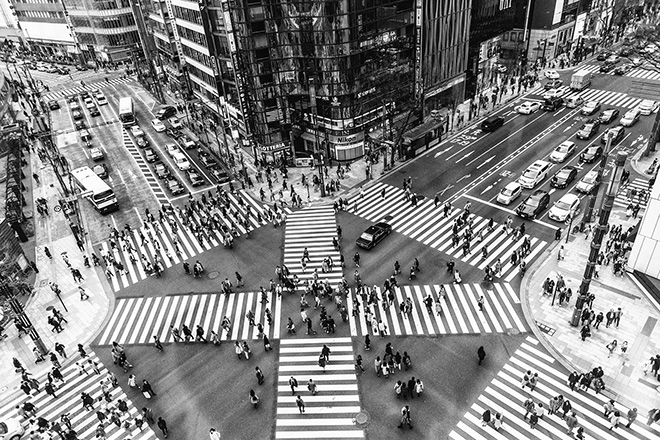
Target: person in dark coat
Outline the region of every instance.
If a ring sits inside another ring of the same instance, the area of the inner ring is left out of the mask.
[[[478,358],[479,360],[478,365],[481,365],[484,360],[486,356],[486,354],[483,346],[480,346],[477,352]]]

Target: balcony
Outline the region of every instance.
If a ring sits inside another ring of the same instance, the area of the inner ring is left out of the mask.
[[[84,9],[79,10],[71,9],[68,10],[68,14],[71,16],[94,17],[113,17],[119,15],[132,15],[132,10],[129,6],[128,8],[122,8],[102,10]]]
[[[125,34],[131,32],[137,31],[137,26],[132,26],[115,28],[107,29],[96,27],[88,27],[76,26],[76,33],[87,34],[113,35]]]

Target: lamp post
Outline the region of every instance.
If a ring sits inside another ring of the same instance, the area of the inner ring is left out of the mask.
[[[608,160],[610,151],[612,144],[613,139],[613,135],[612,131],[609,131],[607,136],[605,149],[602,154],[598,169],[597,182],[601,182],[603,177],[604,170]],[[583,221],[586,223],[591,223],[592,219],[593,211],[597,197],[598,193],[598,186],[591,192],[585,212],[583,216]]]
[[[14,313],[16,321],[20,322],[25,329],[39,351],[44,355],[49,352],[44,343],[26,314],[22,304],[17,300],[13,287],[12,287],[4,283],[0,285],[0,291],[7,299]]]
[[[571,232],[573,220],[573,214],[572,216],[569,212],[568,221],[568,228],[566,236],[566,244],[568,244]],[[554,301],[553,302],[554,304]]]

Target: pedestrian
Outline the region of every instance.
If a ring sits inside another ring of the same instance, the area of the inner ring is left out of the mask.
[[[52,259],[52,255],[48,247],[44,247],[44,254],[50,259]]]
[[[322,352],[319,356],[318,363],[319,366],[323,369],[323,373],[327,372],[326,371],[326,362],[325,357]]]
[[[260,401],[260,398],[256,395],[255,391],[251,389],[249,392],[249,396],[250,402],[253,406],[256,409]]]
[[[618,328],[622,314],[623,314],[622,309],[619,307],[615,313],[614,311],[614,320],[613,318],[614,323],[616,326]]]
[[[527,398],[523,403],[523,407],[524,407],[526,411],[523,418],[525,421],[530,413],[534,414],[536,406],[534,402],[531,398]]]
[[[143,394],[146,398],[150,398],[156,396],[156,394],[153,390],[149,382],[145,379],[143,381],[141,391],[142,389]]]
[[[296,398],[296,403],[298,407],[300,414],[303,414],[305,411],[305,404],[303,400],[299,394]]]
[[[484,301],[484,297],[482,296],[479,297],[478,303],[479,311],[481,311],[483,312]]]
[[[620,421],[620,412],[616,410],[609,415],[610,425],[609,430],[611,431],[615,428],[617,428]]]
[[[310,392],[312,395],[316,395],[318,391],[317,390],[317,386],[315,382],[310,378],[308,382],[307,387]]]
[[[263,340],[264,348],[266,352],[273,349],[272,348],[271,345],[269,341],[269,338],[264,333]]]
[[[413,429],[409,405],[405,405],[401,410],[401,416],[400,423],[397,427],[402,429],[404,425],[408,425],[410,429]]]
[[[292,376],[291,376],[288,382],[292,392],[292,395],[295,395],[295,388],[299,387],[298,386],[298,382],[297,379]]]
[[[329,358],[330,350],[329,348],[325,343],[322,348],[321,354],[322,354],[324,358],[326,363],[329,363]]]
[[[167,438],[168,434],[168,428],[165,420],[161,417],[159,417],[158,420],[157,424],[158,428],[160,428],[163,433],[165,438]]]
[[[636,419],[638,414],[638,412],[637,408],[633,408],[628,411],[627,416],[628,423],[626,424],[626,428],[629,428]]]
[[[163,348],[162,344],[157,335],[155,335],[153,336],[154,342],[154,346],[161,352],[163,352]]]
[[[609,353],[607,357],[611,357],[617,346],[618,345],[617,340],[613,340],[612,342],[606,345],[607,350],[608,348]]]
[[[209,432],[210,440],[221,440],[221,437],[219,432],[213,427],[211,427]]]
[[[486,354],[483,346],[480,346],[477,352],[478,358],[479,360],[478,365],[481,365],[484,360],[486,356]]]
[[[82,344],[78,344],[78,351],[81,357],[84,358],[88,356]]]
[[[65,351],[65,346],[62,344],[58,342],[56,342],[55,345],[55,349],[60,356],[67,358],[66,352]]]
[[[264,375],[260,368],[261,367],[255,367],[256,375],[257,380],[259,385],[262,385],[264,381]]]
[[[573,429],[578,426],[578,421],[575,412],[572,412],[566,416],[565,419],[566,424],[568,428],[567,433],[568,434],[572,434]]]

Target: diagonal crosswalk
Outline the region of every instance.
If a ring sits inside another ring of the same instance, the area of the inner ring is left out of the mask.
[[[625,209],[632,203],[634,205],[639,203],[640,209],[638,216],[640,219],[646,208],[650,194],[649,191],[648,179],[640,178],[635,178],[625,186],[621,187],[614,200],[614,206],[615,206]],[[635,194],[633,198],[633,193]]]
[[[120,418],[122,427],[118,427],[113,423],[109,422],[109,414],[104,425],[107,438],[113,440],[129,438],[137,440],[158,439],[149,425],[145,421],[140,431],[134,421],[136,416],[141,412],[130,400],[120,387],[112,387],[109,391],[111,402],[107,403],[103,396],[101,381],[109,382],[107,369],[93,352],[88,352],[90,359],[99,365],[99,374],[94,373],[90,367],[86,366],[86,374],[79,374],[74,363],[60,369],[65,382],[54,381],[57,387],[55,391],[56,398],[49,396],[44,389],[46,376],[37,378],[41,383],[39,391],[28,396],[21,391],[3,399],[0,409],[0,419],[4,422],[10,419],[18,419],[26,430],[25,439],[29,437],[29,419],[20,417],[17,413],[16,406],[29,402],[36,407],[36,417],[40,417],[50,422],[60,421],[60,416],[67,413],[78,439],[94,439],[99,422],[97,412],[114,406],[115,412],[118,399],[125,401],[128,406],[128,411],[121,414]],[[81,392],[87,393],[94,399],[93,410],[82,409]],[[125,422],[129,423],[128,428],[123,427]],[[66,430],[66,426],[61,427]]]
[[[337,224],[333,206],[319,206],[306,208],[289,214],[286,220],[284,258],[284,264],[289,270],[292,277],[296,275],[301,282],[314,280],[315,275],[321,283],[327,280],[333,288],[342,278],[342,269],[340,265],[340,252],[333,247],[333,237],[337,237]],[[323,272],[323,259],[331,258],[334,266],[331,271]],[[309,254],[309,261],[305,260],[306,268],[302,263],[305,247]]]
[[[485,289],[481,284],[403,286],[395,289],[395,297],[391,306],[388,302],[388,298],[383,298],[383,291],[377,287],[376,302],[369,303],[366,292],[361,296],[354,293],[347,298],[347,308],[353,312],[349,319],[352,336],[376,335],[378,331],[374,326],[374,319],[376,324],[381,320],[387,326],[388,334],[397,336],[414,335],[465,334],[490,333],[503,333],[513,329],[519,332],[527,332],[530,328],[523,322],[519,298],[508,283],[496,283]],[[399,305],[408,299],[412,300],[412,307],[409,312],[401,312]],[[479,310],[478,301],[482,295],[484,298],[483,311]],[[433,300],[429,310],[424,300],[430,296]],[[440,311],[435,307],[439,301]],[[445,295],[440,294],[443,288]]]
[[[167,268],[177,265],[201,253],[221,245],[222,241],[221,229],[225,228],[226,232],[235,226],[237,233],[242,235],[268,223],[267,218],[270,214],[270,208],[260,204],[244,191],[240,190],[234,193],[226,193],[226,204],[220,204],[200,210],[183,211],[178,208],[151,222],[146,222],[138,229],[133,229],[115,242],[110,239],[95,246],[95,251],[103,255],[110,255],[117,261],[122,263],[124,271],[117,270],[112,264],[108,265],[111,275],[108,280],[115,292],[145,279],[148,275],[144,267],[145,261],[153,264],[158,260]],[[242,217],[247,217],[247,226],[238,219]],[[136,262],[132,264],[130,248],[134,250],[133,255]]]
[[[153,336],[158,336],[161,342],[175,342],[169,326],[179,329],[185,324],[194,332],[198,324],[203,328],[208,340],[211,331],[215,331],[221,340],[255,340],[261,337],[256,324],[262,323],[264,334],[271,339],[279,338],[280,319],[282,304],[282,297],[275,297],[271,292],[267,294],[267,302],[262,302],[261,292],[237,292],[228,294],[204,294],[130,298],[118,299],[109,322],[98,341],[98,345],[109,345],[115,341],[121,344],[146,344],[153,343]],[[253,311],[255,318],[255,325],[251,325],[246,317],[249,310]],[[223,330],[222,321],[225,316],[231,321],[231,327]],[[269,321],[267,308],[271,315]]]
[[[83,87],[82,85],[61,90],[50,92],[44,95],[44,99],[49,100],[55,100],[69,96],[69,95],[78,94],[84,91],[89,91],[96,88],[102,89],[102,88],[129,82],[135,79],[131,77],[125,78],[114,78],[107,81],[99,81],[92,83],[87,84]]]
[[[626,108],[636,108],[642,101],[642,99],[632,97],[626,93],[609,90],[604,90],[588,88],[580,92],[571,91],[569,85],[565,85],[558,88],[565,94],[564,99],[570,96],[581,96],[586,101],[599,101],[604,106],[614,106]],[[542,95],[545,91],[541,89],[538,93]]]
[[[536,339],[530,336],[523,343],[482,393],[450,434],[449,439],[456,440],[512,439],[545,439],[574,438],[567,433],[567,426],[564,420],[558,415],[545,414],[533,431],[527,420],[522,419],[525,413],[523,402],[529,398],[541,403],[548,409],[550,399],[560,394],[571,403],[572,409],[576,414],[579,426],[584,427],[587,439],[634,439],[651,438],[655,436],[654,431],[647,427],[641,417],[629,428],[621,427],[613,431],[609,431],[610,421],[603,416],[603,405],[610,399],[602,394],[598,395],[591,389],[586,392],[571,391],[567,384],[568,372],[546,352]],[[481,417],[487,409],[494,415],[498,412],[504,416],[502,427],[497,431],[491,426],[482,426]],[[521,387],[521,381],[526,371],[538,372],[539,376],[538,386],[533,390]],[[621,412],[623,422],[628,409],[617,403],[615,408]]]
[[[631,70],[625,74],[626,77],[630,77],[637,78],[655,80],[660,80],[660,72],[654,70],[641,67],[636,67]],[[601,64],[587,64],[579,67],[577,70],[586,70],[593,73],[600,73]],[[613,71],[611,71],[606,74],[611,75],[615,75]]]
[[[469,255],[463,255],[462,246],[452,246],[453,222],[463,210],[453,208],[447,217],[443,217],[442,204],[435,207],[432,199],[424,198],[414,206],[406,200],[404,190],[379,182],[362,193],[349,199],[349,206],[353,207],[356,202],[359,209],[353,213],[374,222],[382,221],[386,217],[393,230],[414,239],[455,259],[458,268],[462,262],[483,270],[488,265],[493,267],[499,259],[502,270],[501,281],[510,282],[518,275],[517,266],[510,261],[512,254],[522,246],[524,239],[517,240],[503,233],[502,226],[495,223],[492,231],[487,228],[490,220],[473,214],[473,231],[475,236],[482,234],[482,240],[473,239]],[[530,253],[524,258],[528,265],[549,243],[535,237],[530,237]],[[482,258],[482,250],[485,246],[488,252],[488,258]],[[385,190],[386,197],[382,199],[381,190]]]
[[[366,433],[354,423],[355,416],[361,412],[357,378],[354,365],[353,348],[351,338],[316,338],[314,339],[283,339],[280,343],[280,355],[278,363],[277,409],[275,439],[333,439],[364,438]],[[317,364],[324,344],[330,348],[329,361],[324,369]],[[308,389],[307,383],[311,378],[317,386],[317,392],[314,396]],[[292,376],[299,382],[294,395],[288,381]],[[301,397],[305,406],[302,414],[296,403],[297,394]]]

